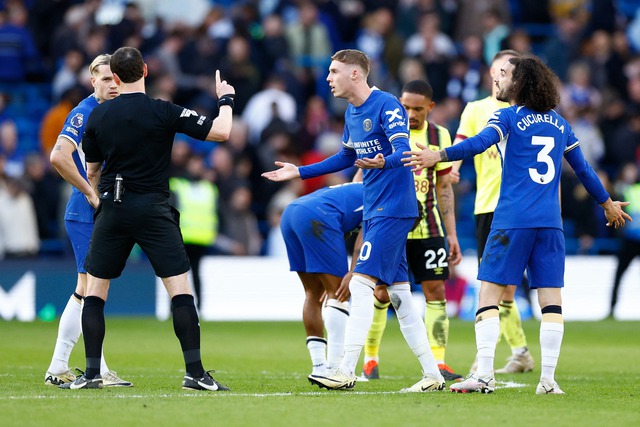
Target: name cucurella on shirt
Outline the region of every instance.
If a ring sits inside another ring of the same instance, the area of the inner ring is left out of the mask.
[[[537,123],[548,123],[554,126],[563,134],[565,129],[564,124],[559,124],[557,117],[554,117],[549,114],[528,114],[518,121],[517,124],[518,130],[525,131],[527,127]]]

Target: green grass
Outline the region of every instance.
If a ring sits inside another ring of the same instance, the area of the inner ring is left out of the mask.
[[[640,322],[574,322],[566,324],[565,337],[556,379],[567,394],[563,396],[535,396],[539,373],[538,322],[528,321],[524,325],[537,366],[533,373],[502,376],[497,379],[522,384],[521,388],[500,388],[492,395],[460,395],[451,393],[399,394],[397,390],[415,383],[420,378],[419,365],[402,338],[396,320],[389,320],[381,351],[381,380],[358,384],[352,392],[332,392],[312,387],[306,380],[310,365],[302,323],[202,323],[202,349],[205,368],[217,370],[213,377],[233,388],[229,393],[192,392],[180,389],[183,367],[179,346],[170,323],[147,318],[112,318],[107,318],[106,356],[110,367],[136,384],[134,388],[69,391],[43,385],[44,372],[49,364],[57,330],[57,323],[0,322],[0,426],[194,426],[209,425],[236,426],[301,426],[324,425],[372,426],[477,425],[520,426],[590,426],[637,425],[640,418]],[[475,354],[473,324],[452,319],[447,360],[454,369],[465,373]],[[81,341],[72,355],[71,366],[85,367]],[[496,365],[501,366],[508,355],[508,346],[503,342],[498,345]]]

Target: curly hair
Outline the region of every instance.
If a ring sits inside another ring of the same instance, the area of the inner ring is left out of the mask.
[[[514,66],[512,73],[512,97],[518,105],[523,105],[537,112],[545,112],[554,108],[558,105],[560,98],[558,89],[559,85],[559,79],[551,69],[538,58],[533,56],[525,56],[518,58],[512,58],[508,61]]]

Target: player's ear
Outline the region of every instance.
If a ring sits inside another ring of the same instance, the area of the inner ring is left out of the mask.
[[[143,77],[145,77],[146,78],[148,74],[148,68],[146,63],[144,63],[143,72]]]
[[[116,84],[116,85],[120,86],[122,82],[121,81],[121,80],[117,74],[115,73],[113,73],[113,77],[114,81]]]

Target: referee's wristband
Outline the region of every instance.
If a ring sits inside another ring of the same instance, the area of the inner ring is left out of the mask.
[[[227,94],[222,96],[221,96],[218,101],[218,106],[219,108],[223,106],[230,106],[232,109],[234,106],[234,98],[235,94]]]

